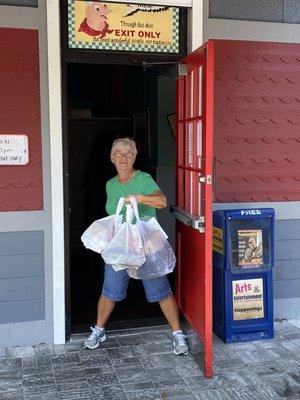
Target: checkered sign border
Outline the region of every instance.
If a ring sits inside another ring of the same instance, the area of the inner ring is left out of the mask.
[[[165,45],[159,45],[153,44],[149,45],[145,44],[144,45],[123,43],[94,42],[80,41],[75,40],[75,0],[68,0],[68,38],[69,48],[82,49],[91,49],[119,51],[148,52],[171,53],[179,53],[179,9],[172,7],[173,15],[173,38],[171,46]]]

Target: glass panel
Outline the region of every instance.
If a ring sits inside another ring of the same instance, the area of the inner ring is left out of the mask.
[[[202,193],[201,192],[202,190],[201,183],[198,183],[198,216],[201,216],[202,214],[202,210],[201,195]]]
[[[185,119],[188,119],[190,116],[190,74],[188,74],[185,79]]]
[[[184,139],[183,141],[184,135],[184,123],[180,122],[178,122],[178,134],[177,138],[178,144],[178,163],[179,165],[183,165],[184,161]]]
[[[193,166],[193,124],[191,121],[189,124],[189,129],[188,136],[189,134],[188,145],[188,162],[189,166]]]
[[[186,166],[188,166],[188,160],[189,160],[188,156],[189,146],[188,142],[189,138],[188,131],[188,122],[185,122],[184,125],[184,161],[183,165]]]
[[[198,121],[197,124],[197,152],[198,164],[198,168],[201,168],[202,164],[202,121]]]
[[[4,5],[21,6],[34,7],[38,7],[38,0],[0,0],[0,5]]]
[[[194,117],[198,117],[199,115],[198,111],[199,97],[199,67],[195,67],[193,71],[194,75],[194,82],[193,86],[194,94],[193,111],[193,115]]]
[[[198,215],[198,193],[199,179],[198,181],[199,174],[198,172],[194,172],[193,170],[193,210],[192,214],[196,216]]]
[[[197,115],[201,116],[202,114],[202,66],[200,66],[199,69],[199,93],[198,110],[199,114]]]
[[[194,105],[194,71],[192,70],[191,72],[190,87],[191,88],[190,93],[190,117],[193,117]]]
[[[254,268],[265,269],[271,269],[271,237],[270,218],[248,218],[246,219],[231,219],[229,222],[229,228],[230,236],[229,240],[230,246],[229,250],[231,266],[235,271],[240,273],[242,269],[250,269]]]
[[[184,203],[184,209],[188,211],[190,208],[190,182],[191,184],[189,177],[189,171],[185,170],[184,173],[185,184],[184,189],[185,194]]]
[[[192,171],[188,171],[190,172],[190,214],[193,214],[193,173]]]
[[[184,185],[184,178],[183,171],[182,169],[178,169],[178,173],[177,192],[178,206],[183,208],[184,204],[184,189],[183,191]]]

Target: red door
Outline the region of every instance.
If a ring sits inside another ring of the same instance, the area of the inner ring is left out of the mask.
[[[204,351],[204,374],[207,378],[212,376],[212,149],[213,127],[213,42],[209,42],[185,58],[179,68],[180,74],[177,85],[177,204],[171,210],[176,219],[177,284],[176,294],[179,307],[186,318],[203,343]]]

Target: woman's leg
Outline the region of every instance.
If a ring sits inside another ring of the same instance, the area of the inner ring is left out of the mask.
[[[117,301],[123,300],[126,296],[126,292],[128,284],[129,277],[126,271],[122,270],[117,272],[109,265],[105,265],[105,274],[102,292],[98,302],[97,321],[96,326],[91,328],[92,332],[88,338],[84,342],[84,347],[89,349],[93,349],[98,348],[100,344],[106,340],[105,325],[113,310]]]
[[[160,307],[172,330],[173,331],[179,331],[180,329],[179,314],[177,304],[175,298],[173,294],[172,294],[166,298],[162,299],[159,303]]]
[[[177,304],[172,292],[167,275],[158,278],[143,280],[143,284],[147,299],[150,302],[158,302],[165,316],[173,331],[176,331],[180,329],[179,322],[179,316]]]
[[[107,298],[103,295],[101,293],[101,295],[98,302],[97,315],[97,326],[100,327],[105,327],[105,325],[111,314],[115,306],[116,303],[117,302]]]
[[[97,317],[97,326],[104,328],[104,327],[112,312],[115,306],[116,302],[120,301],[126,298],[126,293],[129,280],[129,276],[125,270],[116,271],[109,265],[105,265],[105,272],[103,285],[102,292],[98,302]]]
[[[167,275],[159,278],[155,279],[144,280],[143,283],[146,294],[147,300],[150,302],[159,302],[159,304],[165,317],[167,320],[173,332],[172,336],[172,340],[173,350],[176,355],[188,354],[188,347],[185,336],[182,332],[180,328],[179,316],[178,307],[174,296],[172,293]]]

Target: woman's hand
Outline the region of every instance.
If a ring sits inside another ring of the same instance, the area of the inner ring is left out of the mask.
[[[131,195],[125,198],[125,204],[129,204],[133,199],[133,201],[135,200],[137,204],[142,202],[143,195],[141,194],[135,194]]]
[[[166,197],[161,191],[157,191],[153,193],[148,195],[137,194],[131,195],[126,198],[125,197],[125,202],[131,203],[130,202],[130,198],[133,196],[138,204],[140,203],[152,207],[159,209],[165,208],[167,206],[167,202]]]
[[[143,195],[141,194],[134,194],[134,196],[136,200],[137,203],[142,203],[143,201]]]

